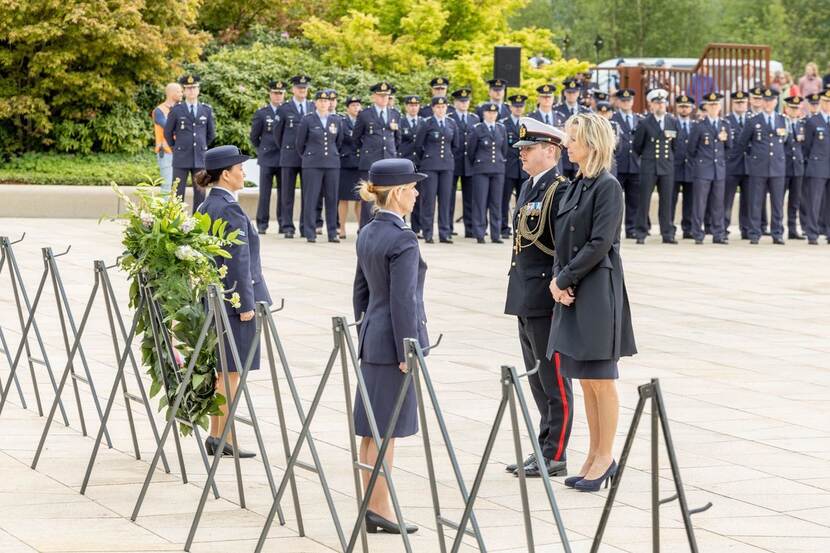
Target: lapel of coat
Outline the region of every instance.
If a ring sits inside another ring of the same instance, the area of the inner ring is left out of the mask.
[[[557,216],[562,214],[568,211],[578,204],[580,200],[583,188],[587,188],[586,184],[586,179],[580,179],[573,182],[557,212]]]

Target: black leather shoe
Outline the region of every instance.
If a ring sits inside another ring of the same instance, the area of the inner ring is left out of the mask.
[[[333,243],[340,243],[340,240],[337,236],[328,238],[328,242]]]
[[[464,237],[465,239],[474,238],[474,236],[472,233],[466,232],[465,231]],[[454,236],[457,233],[453,233]]]
[[[797,232],[791,232],[788,234],[788,238],[792,240],[806,240],[805,236],[802,235]]]
[[[530,453],[527,457],[523,462],[523,465],[526,467],[535,462],[535,453]],[[513,473],[518,469],[518,465],[514,463],[505,466],[506,472]]]
[[[511,238],[511,233],[509,232],[502,232],[501,234],[501,238],[506,240]]]
[[[567,466],[565,461],[557,461],[544,459],[542,464],[547,470],[548,475],[551,477],[558,476],[567,476]],[[535,458],[534,461],[529,465],[525,467],[525,475],[528,477],[540,477],[542,469]],[[518,469],[513,473],[517,477],[519,473]]]
[[[451,234],[453,236],[457,236],[458,234],[458,232],[454,231],[452,231]]]
[[[758,245],[759,243],[759,239],[757,238],[754,238],[750,239],[750,244],[753,245]]]
[[[312,237],[311,238],[307,238],[307,242],[312,243],[316,243],[316,238]]]
[[[426,240],[425,238],[425,243],[430,244],[434,244],[434,239],[432,238],[427,238]]]
[[[691,232],[684,232],[682,238],[685,239],[692,239],[694,238]]]
[[[294,237],[294,233],[292,232],[288,232],[284,235],[286,239],[293,239]]]
[[[482,237],[478,238],[476,240],[478,244],[485,244],[486,242],[484,238]]]
[[[205,447],[208,455],[214,456],[220,442],[219,438],[209,436],[205,442]],[[257,457],[255,453],[240,449],[239,452],[239,458],[252,458]],[[233,448],[230,443],[226,443],[223,450],[224,456],[233,456]]]
[[[257,232],[261,235],[265,235],[267,231],[263,228],[258,228]]]
[[[505,242],[502,239],[498,238],[494,238],[490,241],[492,241],[492,243],[500,244]]]
[[[816,239],[808,239],[808,244],[811,245],[818,245],[818,240]]]
[[[321,236],[323,232],[322,229],[318,228],[317,230],[316,228],[316,235]]]
[[[390,521],[371,511],[366,512],[365,520],[366,528],[368,533],[376,533],[380,530],[387,533],[394,534],[400,534],[400,528],[397,522]],[[405,523],[405,527],[407,534],[415,533],[419,529],[417,525]]]
[[[675,238],[671,237],[672,238],[663,238],[662,243],[667,244],[678,244],[678,242]]]
[[[778,245],[785,245],[785,241],[781,238],[776,237],[774,238],[773,239],[773,244]]]
[[[741,233],[741,240],[749,240],[749,238],[748,234],[744,233]]]
[[[715,244],[724,245],[728,245],[728,239],[724,238],[720,238],[718,239],[714,239],[713,242]]]
[[[453,242],[453,240],[449,238],[440,238],[440,243],[452,244]]]
[[[701,245],[703,244],[703,240],[701,239],[695,239],[694,243],[697,245]]]
[[[636,244],[640,245],[644,245],[645,243],[645,237],[638,237],[636,240]]]

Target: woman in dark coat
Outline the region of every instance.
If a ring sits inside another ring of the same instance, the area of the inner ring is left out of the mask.
[[[359,347],[360,369],[365,380],[373,413],[381,436],[387,432],[397,397],[407,369],[403,346],[404,338],[417,338],[422,346],[428,345],[423,294],[426,265],[420,255],[417,237],[404,220],[404,216],[412,211],[418,194],[414,184],[427,176],[416,172],[411,160],[390,158],[374,162],[369,171],[369,182],[361,182],[360,195],[364,201],[374,203],[375,218],[360,230],[357,239],[357,265],[353,298],[355,318],[363,317],[359,332]],[[385,479],[380,476],[371,496],[366,517],[367,530],[373,533],[380,529],[392,533],[399,533]],[[354,412],[356,434],[362,437],[359,454],[360,462],[371,466],[376,462],[378,450],[373,439],[362,397],[357,393]],[[417,407],[414,387],[410,386],[392,436],[396,438],[414,435],[418,430]],[[393,463],[394,439],[388,447],[385,459],[390,471]],[[407,525],[407,533],[417,532],[417,526]],[[364,489],[368,483],[369,474],[364,472]]]
[[[556,302],[548,345],[548,357],[555,357],[563,376],[579,379],[582,386],[590,436],[589,454],[578,476],[566,479],[566,484],[582,491],[597,491],[615,475],[617,466],[611,454],[618,421],[619,403],[615,381],[618,377],[617,363],[620,357],[634,355],[636,351],[619,247],[624,202],[620,184],[609,172],[614,158],[615,134],[609,122],[597,114],[579,114],[568,120],[565,129],[568,136],[566,144],[570,159],[580,167],[577,177],[560,203],[555,222],[555,248],[554,275],[550,288]]]
[[[223,278],[223,286],[228,290],[234,286],[240,298],[239,308],[226,303],[226,309],[235,344],[244,363],[256,334],[255,311],[256,301],[272,302],[261,270],[259,239],[256,229],[238,203],[236,195],[243,188],[245,174],[241,164],[250,157],[241,153],[237,147],[227,145],[209,149],[205,155],[205,169],[196,174],[196,184],[211,188],[204,202],[198,206],[198,212],[209,214],[212,220],[221,219],[227,222],[226,232],[239,231],[238,238],[245,243],[231,246],[227,249],[232,258],[214,257],[218,267],[226,266],[226,274]],[[228,406],[236,394],[239,381],[239,370],[230,354],[230,346],[226,336],[227,368],[230,391],[225,389],[225,380],[221,374],[217,375],[216,390],[228,400],[220,408],[226,415]],[[211,417],[210,435],[206,441],[206,449],[209,455],[215,454],[228,417],[224,415]],[[224,450],[224,455],[232,455],[232,437],[229,433]],[[257,349],[250,371],[259,369],[259,349]],[[254,453],[240,450],[239,457],[255,457]]]

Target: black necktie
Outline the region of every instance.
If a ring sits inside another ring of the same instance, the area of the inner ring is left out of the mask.
[[[466,114],[462,114],[461,119],[463,124],[466,126]]]
[[[631,115],[626,115],[627,123],[630,129],[633,129],[633,120]]]
[[[545,114],[545,123],[549,125],[550,125],[549,115],[547,114]]]
[[[443,120],[439,120],[439,128],[443,129],[444,127],[444,125]]]
[[[494,132],[494,128],[493,125],[488,125],[489,131],[492,134]]]
[[[381,110],[380,114],[380,118],[383,125],[386,125],[385,110]]]
[[[413,127],[413,129],[416,125],[416,120],[414,119],[410,119],[410,127]]]
[[[194,119],[196,118],[196,109],[195,105],[191,104],[190,106],[190,110],[191,114]]]

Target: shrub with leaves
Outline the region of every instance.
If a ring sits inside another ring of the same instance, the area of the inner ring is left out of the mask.
[[[159,306],[165,327],[174,340],[174,346],[182,359],[171,359],[167,347],[156,348],[153,336],[149,308],[138,312],[137,334],[141,336],[142,362],[152,380],[150,396],[154,398],[161,390],[165,392],[159,401],[159,410],[166,409],[167,420],[172,415],[170,407],[175,398],[179,382],[192,355],[207,314],[203,302],[208,286],[214,284],[221,286],[222,271],[214,263],[214,256],[231,257],[225,247],[242,243],[237,237],[238,230],[226,234],[227,222],[220,219],[212,220],[209,215],[197,213],[191,216],[187,205],[174,195],[155,193],[152,188],[138,189],[136,200],[131,200],[113,183],[113,187],[128,209],[118,217],[126,222],[121,241],[125,249],[119,264],[130,277],[130,307],[137,308],[140,301],[140,281],[152,292],[152,300]],[[227,400],[215,391],[215,379],[217,335],[211,328],[198,355],[190,382],[184,383],[186,390],[183,400],[175,416],[208,429],[209,416],[221,414],[220,408]],[[180,424],[181,435],[188,435],[191,429],[186,425]]]

